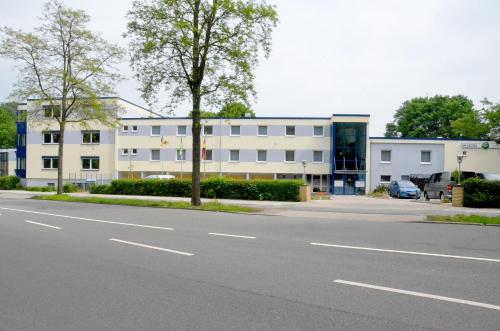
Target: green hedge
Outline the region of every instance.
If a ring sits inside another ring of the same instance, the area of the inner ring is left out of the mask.
[[[470,207],[481,208],[500,208],[500,181],[492,181],[484,180],[476,178],[471,178],[463,181],[464,193],[464,206]]]
[[[253,200],[284,201],[299,201],[299,188],[304,183],[300,180],[232,180],[219,178],[201,181],[201,196],[205,198],[228,199]],[[182,197],[191,197],[191,181],[174,179],[168,180],[123,180],[113,180],[111,185],[100,185],[92,186],[90,192],[96,194],[140,195]]]
[[[0,189],[3,190],[15,190],[20,181],[20,179],[16,176],[3,176],[5,177],[0,177]]]

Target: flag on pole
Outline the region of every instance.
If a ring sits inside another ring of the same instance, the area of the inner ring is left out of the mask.
[[[203,161],[206,159],[206,138],[204,138],[202,146],[202,152],[201,157]]]
[[[161,136],[160,145],[160,147],[166,146],[168,143],[168,142],[164,136]]]
[[[181,136],[180,148],[179,151],[181,161],[182,160],[184,160],[184,155],[185,151],[184,153],[183,140]]]

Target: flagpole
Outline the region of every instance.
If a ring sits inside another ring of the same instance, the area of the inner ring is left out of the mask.
[[[184,162],[183,160],[185,157],[183,145],[183,141],[181,136],[181,146],[180,151],[181,161],[180,159],[181,165],[181,181],[183,178],[183,162]]]

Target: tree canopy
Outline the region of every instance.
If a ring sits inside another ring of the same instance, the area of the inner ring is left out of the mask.
[[[97,121],[110,125],[115,124],[116,110],[102,106],[99,96],[112,94],[115,83],[122,77],[114,71],[114,66],[124,55],[123,49],[107,41],[87,28],[90,18],[84,11],[68,8],[56,0],[45,2],[40,26],[31,33],[4,27],[0,47],[0,55],[15,60],[19,63],[19,80],[15,86],[13,94],[18,100],[35,99],[40,104],[27,114],[29,122],[54,123],[58,123],[60,136],[58,154],[59,158],[58,173],[58,193],[62,193],[63,154],[65,126],[69,123],[77,123],[84,124],[89,121]],[[45,107],[51,107],[51,117],[47,119],[47,112]]]
[[[155,0],[143,1],[135,0],[129,15],[128,31],[126,36],[130,38],[131,63],[141,84],[142,95],[150,103],[156,100],[159,94],[165,95],[168,101],[166,107],[170,109],[180,101],[190,100],[192,103],[193,133],[192,205],[200,205],[200,154],[201,108],[209,109],[215,107],[219,107],[225,102],[242,101],[247,104],[250,98],[255,96],[254,81],[254,70],[258,63],[260,50],[268,57],[271,47],[271,34],[278,21],[276,9],[262,0]]]
[[[0,148],[10,148],[15,147],[16,143],[16,116],[17,104],[13,102],[9,102],[7,103],[0,103]]]
[[[242,118],[255,117],[255,112],[248,107],[248,106],[243,103],[239,102],[231,103],[225,105],[221,110],[217,112],[207,111],[200,111],[200,117],[203,118]],[[192,118],[192,112],[187,116]]]

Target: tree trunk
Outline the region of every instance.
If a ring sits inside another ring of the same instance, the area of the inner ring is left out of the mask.
[[[59,138],[58,153],[59,161],[58,159],[57,181],[57,194],[62,194],[64,193],[63,172],[63,164],[64,146],[65,126],[66,122],[61,122],[60,125]]]
[[[192,137],[193,141],[192,148],[192,195],[191,204],[194,206],[201,206],[200,172],[200,149],[201,139],[200,135],[201,131],[200,114],[200,104],[201,102],[200,87],[194,87],[193,92],[192,127]]]

